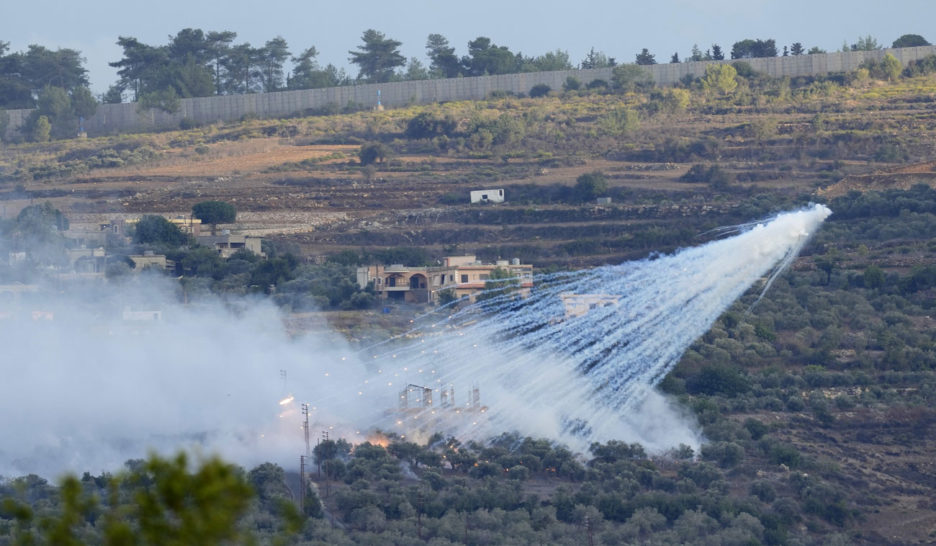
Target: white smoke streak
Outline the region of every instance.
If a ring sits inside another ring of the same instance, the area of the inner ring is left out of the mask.
[[[264,301],[241,302],[235,310],[222,304],[178,305],[169,281],[144,278],[77,296],[59,293],[53,298],[23,297],[0,310],[0,427],[0,477],[33,472],[52,477],[66,471],[110,471],[150,450],[167,452],[186,447],[248,465],[270,460],[291,466],[305,450],[298,403],[309,402],[313,444],[321,431],[334,427],[331,437],[360,441],[375,427],[406,434],[424,434],[440,430],[467,438],[483,438],[506,431],[551,438],[582,450],[591,442],[614,439],[642,442],[651,452],[701,441],[690,418],[652,388],[733,301],[762,277],[788,264],[830,211],[818,206],[776,217],[737,236],[682,251],[671,256],[541,278],[533,297],[517,302],[504,295],[464,309],[446,320],[418,327],[403,343],[396,339],[364,353],[354,353],[334,334],[288,339],[276,309]],[[567,292],[616,296],[617,304],[596,308],[579,317],[566,317],[559,295]],[[433,388],[433,407],[398,410],[400,393],[409,383]],[[161,312],[161,321],[125,321],[121,312],[127,306]],[[441,390],[456,389],[451,407],[441,406]],[[474,385],[481,391],[481,408],[467,403]],[[53,312],[54,320],[33,320],[32,311]],[[297,398],[284,409],[277,403],[289,393]]]
[[[585,449],[591,442],[615,439],[641,442],[653,452],[683,444],[698,447],[699,435],[683,416],[651,389],[673,368],[688,346],[708,330],[721,313],[754,284],[768,274],[764,290],[789,263],[831,211],[819,204],[804,210],[782,214],[765,223],[744,226],[741,234],[664,257],[539,278],[540,288],[529,298],[519,303],[506,294],[457,313],[443,324],[430,325],[419,332],[424,335],[440,328],[446,333],[425,340],[433,351],[427,355],[421,345],[396,350],[396,360],[406,362],[406,371],[395,367],[399,385],[412,384],[436,388],[478,386],[489,404],[482,420],[469,410],[470,419],[433,408],[448,417],[442,420],[456,435],[485,437],[508,429],[553,438],[577,449]],[[580,316],[567,316],[561,296],[570,294],[582,295],[597,306]],[[425,412],[404,411],[400,430],[414,429]]]

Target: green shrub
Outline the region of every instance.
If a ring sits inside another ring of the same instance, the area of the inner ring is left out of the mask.
[[[0,108],[0,139],[4,138],[10,120],[9,115],[4,109]]]
[[[551,89],[548,85],[544,84],[536,84],[530,89],[529,94],[529,98],[538,98],[547,96],[550,93]]]
[[[749,79],[757,76],[758,72],[754,70],[751,64],[747,62],[743,61],[736,61],[730,64],[735,70],[738,76]]]
[[[568,76],[563,85],[563,91],[578,91],[581,87],[581,83],[578,79],[573,76]],[[531,97],[532,95],[532,89],[531,91]]]
[[[936,72],[936,55],[930,55],[921,59],[909,62],[903,72],[903,76],[908,77],[921,76]]]
[[[759,480],[751,483],[750,489],[750,493],[755,496],[764,503],[771,503],[776,499],[777,495],[776,489],[768,482]]]
[[[707,183],[711,182],[713,178],[724,178],[728,176],[718,165],[715,165],[708,167],[702,164],[693,164],[685,174],[680,177],[680,180],[685,182],[700,183]]]
[[[724,468],[730,468],[739,464],[744,457],[744,448],[733,442],[717,442],[702,446],[701,453],[703,459],[714,461]]]
[[[612,71],[613,75],[612,78],[616,89],[626,92],[652,87],[653,83],[653,77],[651,72],[639,66],[630,64],[615,66]]]
[[[379,142],[371,142],[361,146],[359,153],[359,159],[362,166],[365,166],[384,162],[392,151],[385,145]]]
[[[586,85],[586,89],[592,90],[601,89],[605,90],[609,88],[609,84],[606,80],[600,79],[596,79],[589,81]]]
[[[177,226],[162,216],[154,215],[144,215],[135,225],[132,230],[133,242],[140,244],[156,244],[177,247],[188,242],[188,236],[183,233]]]
[[[730,397],[749,392],[751,382],[736,369],[722,364],[713,364],[704,367],[696,374],[686,378],[686,389],[689,394],[721,395]]]
[[[192,208],[192,215],[207,224],[233,223],[236,219],[236,210],[234,206],[226,202],[218,201],[206,201],[195,204]]]
[[[423,139],[434,138],[440,136],[450,137],[454,134],[457,126],[456,120],[450,115],[441,116],[428,112],[422,112],[408,121],[404,134],[407,138],[414,139]]]
[[[582,202],[589,202],[600,196],[605,195],[608,189],[607,179],[604,174],[598,171],[582,174],[577,178],[575,187],[573,189],[573,194],[576,200]]]
[[[40,143],[49,141],[51,133],[52,127],[47,116],[43,115],[40,115],[33,124],[29,132],[29,140]]]
[[[184,117],[180,120],[179,127],[182,130],[188,130],[196,128],[200,126],[200,123],[191,118],[187,117]]]
[[[750,433],[752,440],[759,440],[769,431],[768,426],[756,419],[753,418],[749,418],[744,421],[744,428]]]
[[[768,458],[773,464],[782,464],[792,469],[797,468],[802,464],[803,460],[802,456],[796,448],[796,447],[790,444],[781,442],[768,442],[765,447]]]

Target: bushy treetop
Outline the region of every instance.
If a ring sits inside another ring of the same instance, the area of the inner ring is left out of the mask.
[[[137,223],[133,231],[133,242],[140,244],[161,244],[176,247],[183,245],[187,242],[187,236],[174,224],[162,216],[156,215],[144,215]]]
[[[205,201],[195,204],[192,208],[192,215],[196,218],[200,219],[203,223],[211,224],[232,223],[236,220],[236,210],[234,206],[226,202],[218,201]]]

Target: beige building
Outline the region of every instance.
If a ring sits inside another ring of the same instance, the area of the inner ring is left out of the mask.
[[[617,305],[621,297],[620,295],[606,294],[586,294],[564,293],[559,295],[565,310],[565,318],[570,318],[582,316],[594,309],[608,306]]]
[[[195,237],[198,244],[215,248],[220,256],[226,259],[235,253],[239,250],[247,250],[256,254],[262,256],[262,237],[245,235],[233,235],[222,231],[222,235],[207,235]]]
[[[201,234],[201,227],[202,223],[201,220],[192,216],[186,216],[178,215],[169,219],[169,221],[175,225],[184,233],[197,237]]]
[[[103,275],[106,268],[106,262],[107,258],[105,249],[102,246],[97,248],[80,248],[68,249],[67,253],[71,270],[77,274],[88,275]]]
[[[68,274],[76,277],[103,276],[106,271],[108,264],[113,263],[113,259],[123,259],[118,256],[108,255],[103,247],[98,248],[79,248],[67,250],[71,270]],[[175,264],[164,255],[148,250],[143,254],[125,256],[134,264],[132,270],[135,274],[141,272],[148,268],[161,270],[174,269]]]
[[[453,256],[445,258],[442,265],[430,267],[413,267],[400,264],[359,267],[357,271],[357,282],[362,289],[372,282],[375,291],[382,298],[395,301],[410,303],[438,303],[442,293],[452,294],[456,299],[467,297],[470,301],[474,301],[478,293],[482,292],[495,269],[503,269],[519,280],[518,293],[524,297],[528,296],[533,285],[532,265],[519,263],[517,259],[510,261],[500,260],[492,264],[485,264],[478,261],[475,256]]]
[[[129,255],[128,257],[134,264],[134,272],[141,272],[147,268],[164,270],[174,268],[174,262],[167,260],[166,255],[156,254],[151,251],[144,251],[144,255]]]

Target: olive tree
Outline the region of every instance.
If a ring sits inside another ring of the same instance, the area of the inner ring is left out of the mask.
[[[133,230],[133,242],[140,244],[159,244],[176,247],[183,245],[187,242],[187,236],[174,224],[162,216],[154,215],[144,215],[136,224]]]
[[[195,204],[192,208],[192,215],[205,223],[214,225],[224,223],[233,223],[236,219],[236,210],[234,206],[226,202],[218,201],[206,201]]]
[[[607,192],[608,187],[605,175],[600,172],[597,171],[589,173],[583,174],[578,177],[573,191],[576,199],[583,202],[592,201],[597,197]]]
[[[359,154],[359,159],[362,166],[371,165],[375,163],[382,163],[390,154],[390,149],[382,143],[378,142],[373,142],[362,145]]]

